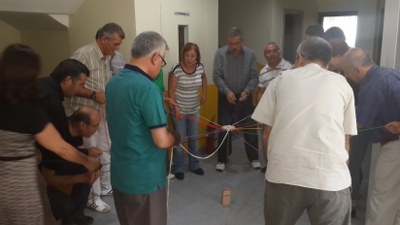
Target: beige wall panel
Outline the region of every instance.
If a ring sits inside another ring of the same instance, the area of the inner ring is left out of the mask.
[[[71,50],[70,54],[78,48],[91,42],[95,41],[95,33],[100,27],[109,22],[114,22],[118,24],[123,28],[126,35],[125,39],[120,49],[128,60],[129,58],[131,45],[136,34],[135,29],[135,19],[134,0],[120,0],[116,1],[102,0],[87,0],[75,14],[70,17],[70,42]]]
[[[70,45],[69,47],[68,31],[21,31],[22,37],[22,42],[27,45],[32,47],[41,56],[42,64],[41,76],[45,76],[49,75],[56,65],[62,60],[69,57]]]
[[[13,27],[4,22],[0,20],[0,34],[1,32],[0,39],[0,52],[2,52],[4,48],[8,46],[10,44],[17,43],[21,42],[21,32]]]

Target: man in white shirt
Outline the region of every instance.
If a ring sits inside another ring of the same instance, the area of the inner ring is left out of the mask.
[[[269,42],[265,45],[264,52],[264,56],[267,62],[267,64],[260,70],[258,87],[259,87],[257,94],[257,103],[261,98],[263,93],[270,82],[278,76],[282,74],[283,71],[288,70],[292,68],[292,64],[281,57],[281,52],[279,47],[277,43],[273,42]]]
[[[331,57],[331,48],[328,42],[320,38],[311,38],[302,42],[298,49],[297,61],[301,67],[284,72],[269,84],[252,117],[256,121],[265,124],[263,139],[268,160],[266,176],[265,203],[264,213],[266,224],[283,225],[294,225],[305,209],[306,209],[312,224],[350,225],[351,202],[350,193],[351,177],[347,166],[349,142],[349,136],[357,134],[353,92],[345,78],[329,71],[326,69]]]
[[[276,42],[268,42],[264,48],[264,56],[267,62],[267,63],[260,71],[259,77],[258,90],[256,96],[256,102],[259,102],[269,83],[278,76],[282,74],[283,71],[288,70],[292,68],[292,64],[281,57],[281,52],[279,47]],[[261,168],[261,173],[265,173],[266,167]],[[259,130],[258,135],[262,137],[262,130]]]

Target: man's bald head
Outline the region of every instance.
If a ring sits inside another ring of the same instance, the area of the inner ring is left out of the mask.
[[[349,79],[356,83],[360,83],[363,80],[369,69],[373,64],[373,62],[365,51],[359,48],[352,48],[346,52],[343,56],[342,61],[342,68],[345,76]]]
[[[97,131],[99,125],[100,119],[100,115],[97,110],[87,106],[83,106],[78,109],[78,110],[74,112],[70,118],[69,118],[71,126],[75,129],[78,134],[78,136],[89,137]]]

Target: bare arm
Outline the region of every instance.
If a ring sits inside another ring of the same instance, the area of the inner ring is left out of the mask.
[[[168,95],[172,102],[176,103],[176,95],[175,95],[177,83],[177,79],[174,73],[171,72],[169,75],[168,80]],[[179,109],[178,105],[171,105],[170,103],[170,107],[173,108],[174,108],[175,116],[178,119],[182,118],[181,117],[179,110]]]
[[[80,87],[76,93],[75,95],[81,97],[92,99],[93,91],[84,87]],[[98,103],[100,104],[104,104],[106,100],[105,97],[105,93],[101,91],[97,92],[96,91],[96,96],[94,100]]]
[[[256,101],[257,105],[260,100],[262,96],[265,91],[265,88],[259,87],[258,88],[258,89],[256,97]]]
[[[45,180],[48,185],[52,186],[67,185],[71,185],[79,183],[83,183],[92,184],[99,176],[99,172],[96,171],[83,173],[82,174],[72,175],[66,175],[64,176],[56,175],[54,171],[52,170],[47,169],[46,167],[42,166],[41,169],[41,173]]]
[[[348,154],[349,154],[350,148],[350,135],[345,135],[345,148]],[[347,160],[346,162],[348,166],[349,161]]]
[[[350,135],[345,135],[345,148],[348,153],[349,153],[350,147]]]
[[[263,140],[264,153],[265,155],[266,161],[267,159],[268,144],[269,140],[270,134],[272,127],[267,125],[264,125]]]
[[[156,146],[159,148],[165,149],[174,146],[178,146],[180,142],[180,137],[178,133],[173,133],[169,131],[168,131],[166,127],[161,127],[159,128],[151,129],[151,132],[152,138]]]
[[[39,133],[35,135],[36,141],[45,148],[53,152],[58,155],[62,158],[68,161],[83,165],[90,171],[93,171],[99,169],[101,165],[96,159],[87,156],[77,150],[72,146],[63,140],[58,132],[52,124],[48,123],[43,130]]]

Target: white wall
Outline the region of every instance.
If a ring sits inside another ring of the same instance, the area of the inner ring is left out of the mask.
[[[319,8],[319,12],[331,12],[350,11],[357,11],[359,3],[358,4],[359,0],[317,0],[318,8]]]
[[[381,65],[387,67],[394,68],[396,60],[396,55],[400,55],[399,48],[399,44],[398,37],[399,39],[400,11],[400,0],[386,0],[385,7],[384,25],[383,32],[382,46],[381,57]]]
[[[251,48],[255,51],[258,63],[266,63],[263,54],[263,48],[265,44],[270,41],[276,41],[282,48],[284,29],[284,10],[304,11],[303,26],[303,31],[308,24],[313,24],[317,22],[318,17],[316,0],[252,0],[251,5],[247,1],[239,0],[220,0],[220,31],[219,44],[225,46],[226,42],[227,33],[232,26],[237,26],[244,31],[245,45]]]
[[[262,51],[257,51],[257,49],[262,49],[265,43],[269,41],[273,32],[277,28],[278,30],[281,26],[276,26],[277,23],[274,17],[275,12],[271,0],[252,0],[250,5],[249,1],[238,0],[220,0],[219,7],[219,45],[222,46],[226,45],[229,30],[233,26],[240,28],[244,34],[244,45],[254,50],[256,54],[257,61],[264,60]]]
[[[130,55],[130,49],[134,38],[136,34],[135,31],[135,17],[134,0],[120,0],[116,1],[102,0],[86,0],[79,9],[74,14],[70,16],[70,24],[69,35],[71,50],[70,54],[78,48],[95,41],[95,35],[97,30],[105,24],[109,22],[114,22],[120,25],[123,29],[126,36],[120,48],[121,52],[125,55],[125,57]],[[149,18],[153,15],[147,17]]]
[[[202,62],[204,64],[209,83],[212,83],[212,71],[214,54],[217,48],[218,30],[218,1],[212,0],[135,0],[136,29],[136,33],[152,30],[160,33],[167,41],[170,50],[166,57],[167,66],[164,70],[164,74],[168,74],[171,67],[179,61],[178,38],[178,25],[188,25],[188,41],[193,42],[199,45],[201,54]],[[188,13],[190,16],[175,15],[175,12],[181,12]],[[164,84],[166,85],[168,76],[164,76]]]
[[[359,1],[358,12],[358,22],[357,35],[356,46],[361,48],[368,52],[371,56],[374,55],[374,46],[376,27],[377,20],[378,6],[378,0],[363,0]]]
[[[42,67],[40,75],[43,76],[48,76],[58,63],[63,60],[69,57],[70,53],[70,49],[68,35],[68,31],[21,31],[22,42],[25,44],[32,47],[40,56],[42,60]]]
[[[364,48],[372,53],[374,45],[376,16],[378,8],[378,0],[252,0],[250,5],[247,1],[239,0],[220,0],[220,20],[219,45],[225,45],[227,33],[230,27],[235,25],[239,27],[243,30],[245,37],[245,45],[255,50],[258,62],[265,63],[263,56],[263,47],[266,42],[271,41],[275,41],[279,44],[283,43],[284,21],[284,10],[295,10],[304,12],[303,24],[302,28],[303,32],[310,25],[318,22],[318,13],[323,12],[359,11],[360,15],[358,34],[359,38],[357,46]]]

